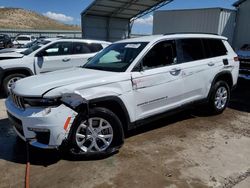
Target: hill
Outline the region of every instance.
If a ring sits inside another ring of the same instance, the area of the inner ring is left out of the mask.
[[[80,30],[80,27],[78,26],[64,24],[32,11],[22,9],[18,8],[0,8],[0,28],[9,29],[27,29],[56,30]]]

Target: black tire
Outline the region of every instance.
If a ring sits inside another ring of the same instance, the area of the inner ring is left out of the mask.
[[[89,118],[98,117],[103,119],[107,121],[111,126],[113,130],[113,138],[111,144],[103,151],[85,152],[80,149],[76,142],[76,134],[77,130],[81,123],[85,121],[87,119],[84,117],[76,117],[76,119],[72,126],[69,137],[68,142],[69,140],[68,147],[70,154],[74,157],[101,157],[110,155],[118,151],[118,150],[122,145],[124,141],[124,133],[121,121],[119,119],[116,114],[115,114],[111,111],[108,109],[100,107],[96,107],[94,108],[89,110]]]
[[[229,85],[224,81],[217,81],[213,86],[211,92],[210,97],[209,95],[209,100],[207,108],[209,113],[213,115],[221,114],[224,111],[228,104],[230,99],[231,91]],[[221,106],[221,108],[219,108],[215,101],[216,99],[216,95],[219,89],[221,89],[224,88],[226,90],[227,94],[227,99],[224,105]]]
[[[27,76],[23,74],[15,73],[17,74],[13,74],[6,76],[3,80],[3,88],[5,96],[7,96],[9,92],[8,85],[9,81],[14,78],[23,78]]]

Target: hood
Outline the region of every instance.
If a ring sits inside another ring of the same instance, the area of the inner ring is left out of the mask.
[[[19,53],[26,50],[27,49],[29,48],[6,48],[1,50],[0,51],[0,55],[3,53],[17,52]]]
[[[22,58],[24,55],[25,54],[21,54],[17,52],[7,52],[5,53],[0,53],[0,60],[7,59]]]
[[[20,96],[33,97],[41,97],[47,92],[57,88],[64,87],[71,85],[75,85],[75,88],[69,87],[72,90],[78,88],[82,89],[92,87],[109,83],[114,82],[114,77],[119,76],[120,80],[125,78],[118,75],[122,75],[120,73],[103,71],[87,69],[79,68],[73,68],[69,69],[60,71],[56,71],[49,73],[38,75],[33,76],[17,81],[13,89],[14,93]],[[60,95],[58,92],[58,96]]]

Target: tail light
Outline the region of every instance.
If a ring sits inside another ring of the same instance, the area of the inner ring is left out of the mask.
[[[234,61],[237,62],[239,61],[239,59],[237,55],[235,58],[234,56]]]

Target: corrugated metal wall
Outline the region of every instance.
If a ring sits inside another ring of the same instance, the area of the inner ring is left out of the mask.
[[[177,33],[182,32],[193,32],[212,33],[221,35],[225,36],[229,38],[229,42],[232,42],[233,36],[235,15],[235,11],[222,9],[218,8],[211,8],[209,9],[204,9],[182,10],[160,11],[155,11],[154,15],[153,34]]]
[[[237,14],[237,20],[235,32],[234,43],[234,47],[237,49],[241,47],[242,45],[246,44],[250,44],[250,0],[246,0],[240,5]]]
[[[7,34],[13,37],[17,36],[19,34],[26,34],[33,35],[35,37],[45,36],[48,37],[55,37],[59,35],[64,35],[65,37],[74,38],[81,38],[82,36],[82,35],[81,31],[76,31],[58,30],[38,30],[20,29],[0,29],[0,33],[5,34]]]
[[[88,16],[82,15],[82,32],[83,38],[94,39],[109,41],[111,41],[111,42],[127,38],[128,34],[129,22],[127,19],[123,19],[111,18],[95,16]]]

